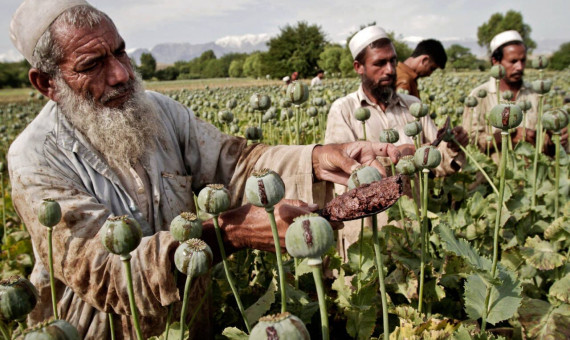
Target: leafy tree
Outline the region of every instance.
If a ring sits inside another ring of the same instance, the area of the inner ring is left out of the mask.
[[[393,44],[396,51],[398,61],[404,61],[409,57],[410,57],[413,51],[413,49],[408,46],[407,43],[402,40],[402,35],[396,36],[395,32],[391,31],[392,32],[387,32],[389,37]]]
[[[139,72],[140,72],[143,79],[149,79],[153,77],[156,70],[156,61],[154,57],[153,57],[151,53],[142,53],[140,58],[140,62],[141,64],[139,68]]]
[[[230,64],[230,66],[228,72],[229,76],[233,78],[238,78],[243,76],[244,72],[243,68],[245,60],[246,59],[234,59]]]
[[[469,48],[463,46],[458,44],[452,44],[446,51],[448,58],[448,65],[455,69],[474,69],[478,68],[480,61],[471,53]]]
[[[18,62],[0,63],[0,88],[15,88],[29,86],[28,75],[28,71],[31,65],[25,60]]]
[[[341,59],[343,52],[343,47],[337,44],[331,44],[326,46],[321,54],[320,54],[318,62],[319,67],[324,70],[331,73],[337,73],[341,71],[340,68]]]
[[[478,44],[482,47],[486,47],[488,52],[492,52],[489,49],[489,44],[494,36],[506,30],[515,30],[519,32],[529,52],[536,48],[536,42],[530,38],[531,28],[529,25],[523,22],[523,18],[521,13],[510,9],[505,15],[498,13],[493,14],[487,22],[478,27],[477,35],[478,39]]]
[[[263,58],[264,68],[271,70],[273,77],[282,77],[296,71],[300,73],[300,77],[312,75],[318,67],[319,56],[323,51],[326,43],[325,38],[320,26],[314,25],[310,25],[306,22],[302,21],[295,26],[288,25],[283,28],[278,36],[273,38],[268,42],[269,50]]]
[[[348,47],[344,49],[343,50],[339,66],[341,72],[343,77],[354,77],[356,74],[353,67],[353,58],[350,51],[349,51]]]
[[[243,72],[244,76],[254,78],[261,77],[263,73],[262,70],[263,69],[262,64],[262,53],[258,52],[253,53],[245,59],[243,66]]]
[[[570,42],[565,42],[567,43],[562,44],[556,52],[554,52],[550,59],[550,68],[557,70],[562,70],[570,66]]]
[[[168,67],[158,70],[155,72],[155,76],[157,79],[162,81],[173,80],[177,79],[177,78],[179,74],[179,70],[174,66],[168,66]]]

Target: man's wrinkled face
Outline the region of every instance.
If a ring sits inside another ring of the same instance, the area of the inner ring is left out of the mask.
[[[371,92],[376,99],[384,101],[391,96],[395,88],[397,56],[393,45],[390,43],[378,48],[373,48],[367,47],[366,57],[364,64],[358,64],[356,71],[361,77],[363,87]]]
[[[91,99],[95,104],[111,108],[119,108],[133,95],[135,76],[128,56],[125,50],[125,43],[118,33],[114,25],[109,20],[103,20],[100,24],[93,28],[86,27],[82,28],[76,28],[68,26],[61,26],[56,28],[55,35],[63,50],[63,58],[59,65],[61,76],[73,91],[86,99]]]
[[[503,57],[500,63],[505,69],[506,73],[504,80],[507,84],[516,84],[521,82],[526,64],[526,49],[524,45],[520,44],[514,44],[503,47]],[[494,64],[498,64],[495,61]]]

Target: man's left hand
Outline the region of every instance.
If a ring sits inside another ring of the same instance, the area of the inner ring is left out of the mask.
[[[387,174],[384,168],[377,159],[377,157],[389,157],[395,165],[401,156],[400,150],[392,144],[360,141],[350,143],[321,145],[314,147],[312,155],[312,161],[314,173],[318,180],[324,180],[346,185],[349,177],[353,170],[362,164],[377,168],[384,177]]]

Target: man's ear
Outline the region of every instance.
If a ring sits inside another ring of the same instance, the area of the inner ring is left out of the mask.
[[[355,60],[353,62],[353,67],[356,73],[360,75],[364,74],[364,65],[359,62]]]
[[[420,58],[420,62],[425,68],[429,63],[430,59],[429,55],[422,55],[420,56],[421,60]]]
[[[36,68],[31,68],[28,73],[29,79],[31,83],[40,93],[54,101],[56,100],[55,95],[56,91],[55,90],[55,83],[52,77],[46,73],[42,72]]]

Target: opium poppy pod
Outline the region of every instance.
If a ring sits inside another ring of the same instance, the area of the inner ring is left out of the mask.
[[[490,124],[495,127],[504,130],[506,130],[517,127],[522,121],[522,111],[518,105],[512,104],[500,104],[493,107],[490,112],[489,116]]]
[[[348,180],[348,188],[353,189],[362,185],[381,180],[382,176],[376,168],[369,166],[362,165],[354,170],[350,176]]]
[[[536,69],[543,69],[547,67],[549,63],[548,58],[545,56],[538,56],[538,57],[532,60],[532,67]]]
[[[303,103],[308,100],[309,96],[309,89],[307,85],[299,81],[295,81],[288,85],[287,91],[287,95],[293,104],[298,105]]]
[[[476,98],[472,96],[467,96],[465,100],[465,105],[468,107],[473,108],[471,107],[476,107],[478,104],[477,98]]]
[[[48,198],[44,199],[40,205],[38,213],[38,219],[41,224],[49,228],[53,227],[61,220],[62,214],[61,209],[59,203],[52,199]]]
[[[246,196],[249,202],[255,206],[268,208],[272,207],[280,201],[285,196],[285,186],[283,181],[277,173],[268,169],[262,169],[258,171],[253,171],[252,176],[249,177],[246,182],[245,191]]]
[[[481,99],[486,97],[487,95],[487,91],[484,89],[479,89],[477,93],[477,97]]]
[[[557,132],[567,126],[569,121],[568,114],[564,110],[560,109],[554,109],[556,110],[551,110],[544,113],[542,117],[542,124],[545,129]]]
[[[434,146],[428,145],[422,147],[416,151],[414,157],[414,161],[416,165],[419,169],[431,169],[435,168],[440,164],[441,160],[441,153]]]
[[[355,110],[354,115],[357,120],[361,121],[365,121],[369,119],[370,117],[370,111],[368,108],[364,107],[359,107],[359,108]]]
[[[181,243],[175,251],[174,260],[176,266],[179,271],[193,278],[204,275],[208,272],[212,264],[213,258],[213,254],[209,246],[204,241],[194,238],[193,238]]]
[[[507,91],[502,92],[502,97],[503,99],[508,101],[512,100],[512,99],[514,96],[513,92],[509,90],[505,90]]]
[[[197,238],[201,237],[203,228],[201,219],[200,221],[195,214],[190,212],[183,212],[177,216],[171,221],[170,226],[170,232],[176,241],[183,242],[192,238]]]
[[[30,281],[22,277],[15,276],[6,280],[0,281],[0,320],[7,322],[18,321],[26,317],[33,309],[37,303],[38,293],[36,289]]]
[[[235,99],[229,99],[226,103],[226,108],[230,109],[234,109],[237,105],[237,100]]]
[[[549,92],[551,88],[552,84],[552,81],[547,79],[543,80],[539,79],[532,82],[532,86],[533,90],[539,94],[545,94]]]
[[[404,132],[406,136],[411,136],[409,137],[415,136],[421,133],[422,131],[422,126],[421,122],[416,120],[406,124],[404,127]]]
[[[105,248],[111,253],[125,256],[137,248],[141,241],[142,237],[142,231],[138,222],[134,219],[125,215],[121,216],[109,217],[104,224],[100,232],[101,241]]]
[[[399,132],[394,129],[386,129],[381,131],[380,130],[379,140],[380,142],[387,143],[392,143],[390,144],[396,143],[399,139]]]
[[[23,339],[26,340],[80,340],[81,338],[76,328],[66,321],[58,319],[38,324],[31,329],[24,331],[23,335],[24,335]]]
[[[296,258],[302,258],[319,259],[333,244],[334,237],[332,228],[328,221],[324,218],[315,214],[310,214],[297,217],[287,230],[285,240],[287,251],[290,255]]]
[[[210,184],[201,190],[198,196],[198,204],[200,209],[210,214],[214,215],[218,215],[223,212],[229,209],[231,202],[229,191],[221,184]]]
[[[490,74],[493,78],[498,79],[503,79],[506,74],[505,68],[501,65],[493,65],[490,70]]]
[[[250,98],[250,105],[252,109],[257,110],[267,110],[271,105],[271,100],[269,96],[264,94],[254,93]]]
[[[259,127],[255,126],[250,126],[246,128],[245,135],[246,139],[251,140],[258,140],[262,139],[263,134],[261,129]]]
[[[307,115],[311,117],[313,117],[317,116],[318,112],[317,108],[313,106],[312,106],[307,109]]]
[[[426,116],[429,112],[429,107],[427,104],[417,103],[418,102],[411,104],[409,110],[410,114],[416,118],[420,118]]]
[[[275,340],[279,339],[283,340],[287,339],[304,340],[310,340],[310,335],[303,322],[297,317],[287,312],[283,313],[265,316],[260,318],[259,321],[254,328],[253,328],[249,337],[250,340]]]
[[[518,105],[520,107],[523,112],[525,112],[531,109],[532,107],[532,103],[528,100],[522,100],[524,101],[517,102],[516,105]]]
[[[410,155],[406,155],[401,158],[396,166],[396,170],[400,173],[404,175],[412,175],[418,171],[418,169],[414,161],[414,156]]]

